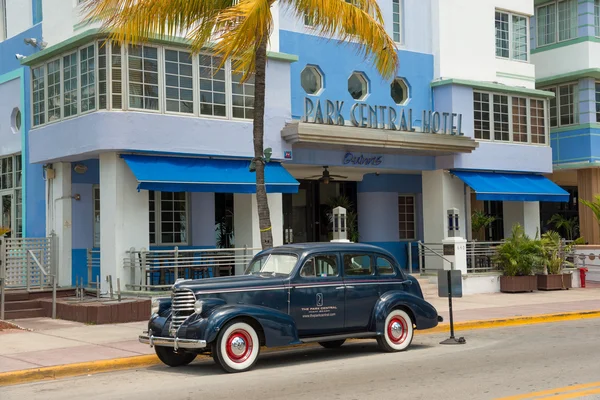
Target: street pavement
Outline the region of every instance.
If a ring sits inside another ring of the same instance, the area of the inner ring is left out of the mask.
[[[389,398],[412,399],[530,399],[545,394],[544,399],[581,398],[597,398],[600,394],[600,348],[598,344],[600,319],[584,320],[458,332],[467,342],[463,345],[442,345],[438,343],[448,336],[443,333],[416,336],[409,350],[401,353],[381,353],[373,340],[349,343],[338,349],[305,348],[261,355],[253,371],[233,375],[222,372],[212,360],[197,361],[187,367],[171,368],[161,365],[148,368],[4,387],[0,391],[1,400],[86,398],[90,399],[192,399],[205,398],[213,400],[242,398],[246,400],[287,399],[332,399],[363,400]]]
[[[146,321],[122,324],[104,325],[87,325],[75,322],[42,318],[13,321],[27,330],[16,330],[0,331],[0,373],[44,367],[154,354],[153,349],[138,342],[137,337],[147,326]],[[454,300],[454,314],[456,322],[505,318],[564,312],[574,312],[600,310],[600,288],[586,288],[564,291],[542,292],[515,294],[487,294],[466,296]],[[425,288],[425,298],[433,304],[448,323],[448,299],[437,297],[437,289]]]

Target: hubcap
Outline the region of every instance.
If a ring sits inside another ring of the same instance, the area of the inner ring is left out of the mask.
[[[399,317],[395,317],[391,319],[388,325],[388,336],[390,340],[395,344],[402,344],[406,339],[408,335],[408,328],[406,322],[403,318]]]
[[[252,353],[253,345],[252,338],[249,333],[243,330],[236,330],[230,334],[227,340],[226,347],[226,353],[230,360],[237,363],[241,363],[245,361],[250,357]]]

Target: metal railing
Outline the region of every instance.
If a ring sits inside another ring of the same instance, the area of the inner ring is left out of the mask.
[[[467,273],[482,273],[496,271],[499,269],[497,263],[494,262],[494,256],[496,253],[496,247],[503,242],[483,242],[473,241],[467,243],[466,255],[467,257]],[[434,273],[443,268],[440,257],[443,252],[443,244],[439,243],[425,243],[418,241],[418,251],[419,273]]]
[[[101,254],[101,250],[97,250],[87,249],[87,288],[90,289],[98,290],[100,283],[100,278]],[[98,271],[98,273],[94,273],[94,269]]]
[[[169,289],[177,279],[200,279],[210,277],[233,275],[237,266],[246,267],[255,254],[259,252],[261,248],[203,249],[180,249],[176,247],[171,250],[138,250],[132,249],[127,252],[128,256],[124,260],[123,267],[130,270],[130,284],[127,285],[127,289],[145,291]]]

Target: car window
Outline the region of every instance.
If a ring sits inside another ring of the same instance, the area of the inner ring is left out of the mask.
[[[301,270],[300,275],[302,277],[324,277],[337,276],[339,275],[339,271],[337,263],[337,257],[334,255],[322,255],[313,257],[307,260]]]
[[[380,257],[376,257],[376,263],[378,274],[378,275],[383,276],[390,276],[395,275],[395,271],[393,267],[391,262],[388,259]]]
[[[371,261],[371,257],[369,255],[351,254],[345,254],[344,257],[344,272],[345,276],[365,276],[372,275],[373,269]]]
[[[276,274],[288,275],[291,273],[297,263],[298,257],[292,254],[268,254],[254,259],[247,269],[245,274],[269,274],[278,275]]]

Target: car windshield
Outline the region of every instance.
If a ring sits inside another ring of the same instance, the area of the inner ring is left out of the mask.
[[[297,255],[287,254],[268,254],[254,259],[246,270],[246,275],[259,274],[282,275],[289,275],[292,271],[296,264],[298,259]]]

